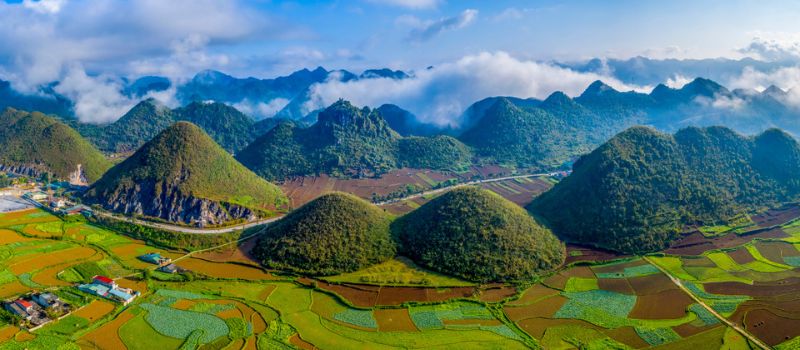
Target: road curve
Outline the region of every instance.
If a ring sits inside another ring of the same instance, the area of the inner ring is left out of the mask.
[[[247,223],[219,228],[195,228],[143,220],[125,216],[117,215],[93,207],[92,211],[94,215],[100,216],[120,221],[132,223],[138,225],[176,232],[194,234],[219,234],[233,232],[257,226],[271,223],[276,221],[283,217],[283,215]],[[437,189],[422,192],[399,198],[376,203],[376,205],[381,206],[429,195],[445,192],[460,187],[524,178],[547,176],[551,176],[555,173],[540,173],[536,174],[519,175],[473,181],[457,184]]]

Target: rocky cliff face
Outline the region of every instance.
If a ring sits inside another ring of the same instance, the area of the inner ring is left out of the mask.
[[[235,204],[210,200],[183,193],[175,186],[169,186],[164,183],[156,184],[152,182],[147,182],[124,187],[113,193],[104,193],[93,198],[104,198],[92,204],[98,204],[108,210],[121,213],[139,215],[162,219],[167,221],[199,226],[216,225],[235,220],[253,221],[258,217],[253,210]]]
[[[0,164],[0,171],[19,175],[31,177],[38,177],[45,172],[39,166],[35,165],[12,165]]]

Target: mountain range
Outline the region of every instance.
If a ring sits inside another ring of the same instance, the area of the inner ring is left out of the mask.
[[[236,158],[246,166],[267,179],[280,180],[294,176],[325,174],[355,177],[379,175],[399,167],[422,167],[434,169],[459,169],[470,165],[471,157],[469,149],[455,138],[442,135],[434,137],[403,137],[393,130],[377,110],[366,108],[359,109],[346,101],[340,100],[319,113],[319,120],[311,126],[306,128],[287,123],[280,124],[256,140],[238,154]]]

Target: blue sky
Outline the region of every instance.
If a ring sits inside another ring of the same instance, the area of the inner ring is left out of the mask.
[[[800,1],[632,1],[388,0],[309,1],[227,0],[6,0],[0,3],[0,79],[7,80],[19,91],[36,92],[40,85],[58,81],[57,92],[76,101],[77,115],[88,120],[107,121],[117,118],[135,103],[119,93],[126,80],[146,75],[160,75],[180,84],[204,69],[216,69],[236,76],[268,78],[305,68],[347,69],[357,73],[365,69],[385,67],[413,72],[415,78],[400,82],[379,79],[348,84],[332,81],[312,88],[313,109],[342,97],[361,105],[376,106],[383,103],[397,103],[419,114],[423,120],[446,123],[477,99],[499,95],[543,98],[557,90],[574,96],[598,78],[621,90],[650,91],[651,83],[623,82],[611,71],[575,72],[552,63],[595,58],[624,58],[643,56],[657,59],[718,58],[738,59],[746,57],[777,63],[768,70],[743,69],[720,82],[730,87],[761,88],[772,84],[791,89],[800,79]],[[680,86],[694,76],[669,76],[669,86]],[[172,90],[157,98],[168,104],[176,104]]]
[[[42,1],[7,1],[0,11],[25,20],[25,24],[3,31],[10,36],[30,26],[25,36],[40,42],[60,41],[67,51],[84,50],[83,54],[74,53],[48,63],[54,65],[80,64],[94,73],[110,72],[123,75],[160,73],[149,65],[166,65],[184,41],[188,51],[205,54],[204,60],[180,72],[161,72],[165,74],[185,75],[203,65],[241,75],[262,75],[283,74],[307,66],[322,65],[329,68],[361,69],[384,66],[401,69],[418,69],[482,52],[504,51],[520,59],[547,60],[574,60],[595,57],[629,57],[639,55],[661,58],[743,57],[738,50],[749,45],[754,38],[793,37],[800,29],[800,3],[789,1],[551,1],[356,0],[344,1],[183,1],[46,0]],[[13,44],[0,45],[0,63],[10,70],[22,60],[36,60],[19,51]],[[139,10],[150,13],[153,23],[136,22],[136,16],[117,22],[113,17]],[[121,44],[130,44],[122,50],[116,48]]]

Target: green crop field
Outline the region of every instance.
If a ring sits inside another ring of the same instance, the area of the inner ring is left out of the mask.
[[[146,266],[135,257],[153,250],[174,258],[185,254],[147,245],[112,230],[83,222],[62,223],[57,217],[37,211],[5,219],[0,214],[0,285],[8,298],[38,288],[51,288],[81,306],[97,298],[79,292],[70,285],[102,273],[114,278],[135,275],[122,281],[143,294],[124,310],[118,304],[89,321],[87,314],[71,315],[36,332],[0,343],[0,350],[24,348],[69,349],[80,347],[107,348],[100,344],[119,344],[130,349],[179,349],[220,348],[295,349],[306,343],[321,349],[393,349],[397,348],[436,349],[450,348],[467,349],[584,348],[621,349],[643,347],[696,350],[700,341],[742,345],[736,332],[729,332],[712,314],[695,302],[683,304],[684,312],[661,317],[642,304],[664,289],[675,288],[665,278],[643,285],[638,281],[659,277],[659,267],[680,280],[692,293],[721,314],[729,316],[752,297],[706,292],[709,283],[769,281],[796,275],[791,268],[800,253],[774,260],[775,252],[765,251],[758,243],[742,245],[753,261],[739,265],[726,250],[711,250],[700,255],[706,262],[689,261],[689,257],[664,255],[605,264],[593,262],[591,268],[575,266],[564,271],[563,289],[552,289],[535,281],[508,291],[497,303],[480,300],[491,293],[470,291],[482,286],[421,268],[401,257],[356,272],[324,277],[333,287],[319,288],[308,281],[276,273],[243,278],[242,273],[252,274],[256,265],[199,253],[190,266],[196,270],[191,276],[154,274],[148,280],[138,273]],[[398,298],[409,300],[390,307],[355,307]],[[676,327],[707,327],[700,333],[682,338]],[[792,349],[792,341],[775,348]],[[64,255],[53,261],[47,259],[55,254]],[[406,288],[403,293],[394,292],[394,288]]]

